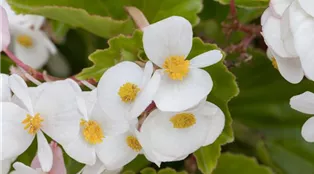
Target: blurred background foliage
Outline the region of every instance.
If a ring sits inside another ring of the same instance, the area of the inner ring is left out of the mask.
[[[194,36],[199,37],[206,43],[215,44],[226,52],[225,64],[234,75],[240,92],[237,94],[237,88],[232,75],[227,73],[221,76],[222,80],[220,85],[229,84],[224,88],[216,91],[208,98],[224,107],[226,116],[231,116],[228,122],[231,130],[224,129],[225,136],[219,138],[219,143],[201,149],[183,161],[171,163],[162,163],[162,170],[158,171],[157,167],[146,160],[144,156],[140,156],[123,168],[123,173],[162,174],[188,173],[225,174],[268,174],[272,173],[285,174],[314,174],[314,144],[306,143],[301,136],[301,127],[309,116],[300,113],[290,108],[289,103],[290,98],[305,91],[314,91],[314,83],[304,79],[301,84],[294,85],[286,82],[272,65],[266,56],[263,40],[258,33],[247,33],[233,27],[234,16],[230,16],[229,7],[230,0],[161,0],[157,1],[143,0],[94,0],[90,1],[78,0],[8,0],[8,2],[16,12],[42,15],[48,18],[44,28],[58,48],[59,53],[56,57],[66,60],[61,63],[57,59],[51,58],[46,68],[51,75],[62,76],[75,75],[79,73],[81,78],[98,78],[100,74],[93,73],[99,68],[104,69],[117,63],[121,57],[132,60],[139,58],[146,58],[140,47],[141,36],[137,36],[133,33],[136,27],[124,9],[125,6],[134,6],[143,11],[149,22],[152,23],[173,15],[178,15],[186,18],[194,25]],[[261,15],[268,5],[268,0],[235,0],[237,7],[237,21],[244,25],[258,28]],[[65,155],[68,174],[77,173],[83,166]],[[36,152],[36,142],[18,159],[29,164]],[[3,54],[1,60],[1,73],[9,73],[12,62]],[[201,43],[197,49],[214,49],[216,45],[208,45]],[[237,96],[229,102],[229,111],[225,105],[235,94]],[[221,103],[214,95],[227,95],[221,98]],[[207,71],[213,71],[217,68],[223,69],[222,64]],[[108,64],[103,62],[105,58],[110,59]],[[66,68],[67,73],[57,74]],[[129,47],[134,43],[138,48]],[[96,69],[92,65],[96,62]],[[86,67],[93,67],[83,71]]]

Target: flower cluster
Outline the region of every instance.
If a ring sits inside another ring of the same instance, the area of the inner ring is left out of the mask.
[[[36,69],[42,68],[47,62],[49,58],[50,54],[56,54],[57,50],[54,44],[50,40],[46,34],[41,29],[45,21],[45,17],[34,15],[17,15],[11,8],[7,3],[6,0],[1,0],[1,4],[0,8],[1,14],[1,25],[3,27],[1,32],[5,32],[8,34],[1,34],[2,36],[6,36],[11,34],[11,41],[10,48],[19,59],[26,64]],[[1,38],[6,42],[2,43],[1,50],[6,49],[10,43],[10,39],[5,39]],[[9,24],[9,31],[4,31]],[[3,18],[8,18],[8,21]]]
[[[203,68],[219,62],[223,56],[220,50],[210,50],[188,61],[187,57],[192,47],[192,26],[187,20],[181,17],[173,16],[143,28],[143,39],[144,51],[149,59],[143,68],[134,62],[123,61],[108,69],[101,78],[97,87],[91,91],[82,91],[79,85],[70,79],[44,83],[36,87],[28,87],[21,77],[17,75],[1,75],[2,101],[2,119],[1,126],[3,127],[2,138],[1,160],[13,159],[23,153],[32,143],[36,137],[38,150],[37,154],[41,170],[47,172],[51,170],[53,165],[53,153],[46,138],[45,134],[61,145],[65,152],[76,161],[86,164],[85,169],[91,171],[99,171],[100,169],[117,170],[131,161],[139,154],[144,154],[147,159],[160,166],[161,162],[166,162],[182,160],[201,147],[211,144],[216,140],[223,130],[225,122],[224,112],[214,104],[206,101],[207,95],[212,91],[213,83],[210,75]]]
[[[292,83],[298,83],[303,79],[304,75],[311,80],[314,80],[314,52],[312,48],[314,44],[313,38],[309,36],[313,35],[314,19],[314,5],[312,1],[306,0],[271,0],[269,9],[268,7],[261,18],[262,32],[265,41],[268,46],[268,56],[273,61],[273,65],[278,68],[282,76],[288,81]]]

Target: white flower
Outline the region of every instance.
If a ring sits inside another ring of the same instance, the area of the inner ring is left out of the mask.
[[[305,92],[305,93],[292,97],[290,101],[290,104],[292,108],[306,114],[310,114],[313,115],[312,117],[307,120],[304,124],[302,128],[302,132],[301,133],[304,139],[308,142],[314,142],[314,93],[310,92]]]
[[[42,169],[38,168],[39,169],[34,169],[20,162],[15,162],[13,165],[14,171],[13,171],[9,174],[49,174],[45,172]]]
[[[16,14],[11,8],[6,1],[7,0],[0,0],[0,3],[5,10],[7,11],[10,24],[17,25],[18,25],[24,28],[31,28],[31,27],[35,30],[39,30],[43,24],[45,20],[45,18],[41,16],[34,15],[30,15]]]
[[[7,14],[6,15],[5,9],[0,6],[0,20],[1,18],[0,23],[1,23],[0,34],[0,38],[1,36],[0,40],[1,44],[0,42],[0,51],[1,53],[4,49],[8,49],[7,48],[10,43],[10,41],[11,37],[10,39],[9,24]]]
[[[138,117],[146,108],[152,101],[157,89],[158,89],[160,78],[159,74],[156,74],[151,78],[153,71],[153,66],[151,62],[147,62],[145,66],[144,70],[136,64],[132,62],[124,61],[112,67],[105,72],[101,78],[98,85],[98,99],[100,105],[108,115],[110,117],[113,119],[126,119],[131,120]]]
[[[295,51],[294,42],[291,32],[287,30],[288,26],[286,18],[281,18],[284,10],[289,6],[289,0],[272,0],[270,3],[271,6],[265,11],[261,18],[262,30],[265,42],[269,47],[267,52],[269,57],[273,63],[274,67],[279,70],[280,74],[288,81],[291,83],[299,83],[303,79],[304,75],[303,69],[299,58]]]
[[[191,60],[186,60],[187,57],[192,47],[192,41],[193,33],[191,24],[186,19],[177,16],[173,16],[148,26],[144,28],[143,43],[144,49],[146,54],[151,61],[162,69],[155,72],[160,73],[162,77],[161,78],[160,86],[154,98],[154,101],[159,109],[165,111],[183,111],[196,105],[209,94],[212,88],[213,84],[211,77],[205,70],[200,69],[214,64],[221,60],[223,56],[220,50],[212,50],[197,56]]]
[[[77,127],[75,132],[74,132],[66,138],[72,141],[65,142],[67,143],[60,142],[67,154],[76,160],[82,163],[90,165],[94,165],[96,161],[97,157],[101,160],[105,157],[102,157],[109,155],[101,152],[106,146],[105,142],[108,136],[114,136],[125,132],[128,130],[129,126],[127,121],[120,120],[118,121],[110,119],[105,113],[99,105],[96,100],[97,96],[97,90],[93,90],[92,92],[83,92],[81,96],[77,97],[77,101],[80,112],[76,117],[70,120],[67,120],[67,124],[72,127]],[[66,127],[63,131],[67,131]],[[107,169],[106,162],[105,164]]]
[[[50,40],[44,32],[40,30],[34,30],[26,28],[21,27],[17,25],[12,25],[11,24],[10,29],[12,35],[12,39],[11,43],[13,48],[13,51],[18,58],[26,64],[36,69],[40,68],[47,63],[47,62],[49,58],[50,54],[55,54],[57,51],[55,46]]]
[[[0,174],[6,174],[10,171],[11,165],[11,163],[15,161],[16,158],[12,158],[12,159],[1,160],[1,162],[0,169],[1,167],[0,172],[3,172]]]
[[[221,133],[224,127],[225,119],[223,112],[215,105],[209,102],[202,102],[196,107],[192,109],[180,112],[164,112],[157,109],[150,113],[150,114],[144,122],[138,135],[139,139],[145,151],[147,145],[148,148],[156,159],[156,160],[165,162],[170,161],[178,161],[183,159],[201,147],[211,144],[216,140]]]
[[[121,168],[114,170],[108,170],[106,169],[104,164],[98,159],[94,165],[92,166],[86,165],[82,170],[80,173],[81,174],[119,174],[122,169],[123,168]]]
[[[11,91],[9,85],[9,80],[8,82],[9,76],[5,74],[3,74],[1,72],[0,77],[0,83],[1,81],[0,88],[1,93],[0,100],[1,101],[10,101],[11,99],[11,95],[12,97]]]
[[[69,117],[63,117],[63,120],[55,120],[55,116],[61,116],[69,112],[69,108],[73,107],[72,101],[75,99],[75,91],[73,83],[76,83],[71,80],[60,81],[49,83],[45,83],[35,88],[28,88],[22,78],[16,75],[9,76],[9,84],[11,89],[15,96],[12,99],[13,102],[1,102],[2,107],[2,120],[1,125],[3,129],[1,154],[1,160],[5,159],[9,159],[17,156],[24,152],[31,144],[36,135],[37,136],[38,150],[38,157],[43,171],[49,171],[52,166],[52,152],[48,143],[42,131],[43,131],[51,137],[53,138],[57,135],[66,138],[70,131],[66,132],[63,132],[62,126],[70,127],[61,122],[67,119],[72,119]]]

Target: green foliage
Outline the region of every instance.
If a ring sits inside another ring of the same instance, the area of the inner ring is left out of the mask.
[[[142,169],[146,167],[150,164],[152,163],[150,162],[146,159],[144,155],[138,155],[135,159],[125,166],[123,167],[123,171],[131,171],[138,172],[142,170]]]
[[[65,1],[61,0],[47,0],[43,1],[31,0],[26,1],[22,0],[8,0],[8,2],[15,11],[19,13],[30,13],[45,16],[48,18],[56,20],[72,26],[82,28],[101,37],[107,38],[121,34],[131,34],[135,28],[131,19],[127,17],[127,13],[125,12],[124,7],[129,6],[134,6],[143,11],[149,22],[153,23],[170,16],[176,15],[186,17],[194,26],[200,21],[196,14],[200,12],[202,5],[201,0],[184,0],[186,1],[176,0],[169,1],[165,0],[156,1],[142,0],[124,0],[120,1],[112,0],[98,0],[88,3],[83,0],[69,0]]]
[[[237,174],[242,174],[246,173],[251,174],[271,174],[273,173],[270,168],[261,165],[260,166],[256,160],[256,159],[248,157],[243,155],[239,155],[228,153],[223,153],[220,158],[217,166],[213,173],[214,174],[228,174],[232,173]]]
[[[313,91],[314,87],[314,83],[308,80],[303,81],[297,85],[290,84],[282,78],[278,71],[272,67],[271,63],[262,51],[253,50],[248,53],[253,55],[253,61],[248,64],[244,64],[238,68],[234,68],[232,71],[237,76],[238,82],[241,92],[238,97],[231,101],[230,106],[230,110],[236,123],[234,128],[236,139],[253,147],[255,154],[266,164],[275,168],[279,173],[292,174],[298,173],[307,174],[313,173],[314,169],[314,144],[310,144],[304,141],[301,135],[301,128],[303,124],[309,116],[303,114],[292,109],[289,104],[289,101],[292,96],[297,95],[306,91]]]
[[[235,0],[236,5],[240,7],[247,8],[264,8],[268,6],[269,2],[269,0]],[[223,4],[229,4],[230,2],[230,0],[214,0],[217,1]]]
[[[185,171],[179,172],[178,172],[175,170],[171,168],[165,168],[158,171],[158,172],[153,168],[147,167],[149,168],[146,168],[140,171],[141,174],[186,174],[186,172]]]

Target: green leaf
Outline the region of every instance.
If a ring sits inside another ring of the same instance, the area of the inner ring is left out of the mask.
[[[2,54],[1,53],[0,57],[1,73],[9,74],[10,72],[9,68],[10,68],[11,65],[13,65],[13,63],[6,55]]]
[[[160,170],[157,173],[156,170],[153,168],[149,167],[147,168],[146,168],[140,171],[141,174],[158,174],[156,173],[161,174],[186,174],[186,172],[185,171],[179,172],[175,172],[177,171],[173,169],[168,167]]]
[[[253,61],[248,64],[244,64],[238,68],[232,70],[237,77],[241,92],[238,97],[231,101],[230,106],[230,110],[236,122],[245,126],[251,134],[244,133],[235,127],[236,138],[243,143],[250,145],[255,146],[257,152],[263,156],[258,155],[259,158],[269,165],[278,167],[283,173],[290,174],[300,173],[305,174],[311,174],[314,170],[314,144],[306,143],[301,136],[301,128],[304,122],[310,117],[292,109],[289,104],[290,98],[306,91],[314,91],[314,82],[307,80],[303,80],[300,84],[294,85],[287,82],[272,65],[265,53],[257,50],[253,50],[249,52],[253,57]],[[265,145],[261,154],[260,146],[261,142]]]
[[[124,165],[123,171],[133,171],[137,173],[143,169],[144,168],[150,165],[152,163],[146,159],[144,155],[138,155],[137,157],[128,164],[125,167]]]
[[[137,31],[132,35],[134,36],[128,37],[123,35],[113,38],[108,41],[109,46],[110,47],[104,50],[98,50],[93,53],[89,56],[89,58],[94,64],[92,67],[84,69],[77,77],[81,79],[92,78],[99,80],[103,73],[109,68],[119,62],[127,60],[132,61],[137,60],[139,53],[143,50],[142,41],[142,32],[138,31]]]
[[[271,174],[273,173],[270,168],[260,165],[258,163],[255,158],[251,158],[243,155],[239,155],[228,153],[223,153],[220,158],[217,166],[213,173],[214,174],[228,174],[232,173],[237,174],[245,174],[243,173],[252,174]]]
[[[235,4],[240,7],[247,8],[264,8],[268,7],[269,3],[269,0],[235,0]],[[230,2],[230,0],[214,0],[217,1],[223,4],[229,4]]]
[[[26,1],[22,0],[8,0],[8,2],[15,11],[19,13],[27,13],[41,15],[51,19],[53,19],[75,27],[79,27],[97,35],[106,38],[112,37],[121,34],[131,34],[135,28],[131,19],[127,17],[127,14],[124,9],[125,6],[135,6],[142,10],[145,16],[147,16],[148,21],[152,23],[174,15],[186,17],[194,26],[200,21],[196,14],[201,11],[202,7],[201,0],[187,0],[183,1],[179,0],[174,0],[170,1],[164,0],[157,1],[139,0],[134,0],[130,1],[126,0],[122,1],[110,0],[104,1],[100,0],[96,0],[92,3],[88,3],[84,0],[69,0],[65,1],[61,0],[47,0],[43,1],[31,0]]]
[[[140,171],[141,174],[156,174],[157,173],[155,169],[150,167],[146,168]]]
[[[235,78],[232,73],[231,74],[225,66],[224,67],[223,61],[204,69],[212,76],[214,86],[212,90],[207,99],[209,101],[215,104],[224,112],[225,116],[225,126],[223,132],[214,144],[204,147],[200,148],[195,154],[197,160],[198,166],[201,171],[206,174],[210,174],[216,165],[218,159],[220,155],[220,146],[233,141],[233,133],[231,125],[232,121],[228,108],[228,103],[233,97],[237,95],[239,91],[235,82]],[[215,49],[219,49],[216,45],[203,43],[199,38],[193,38],[193,46],[188,58],[192,58],[198,55],[207,51]]]
[[[164,168],[166,169],[162,169],[158,171],[158,174],[177,174],[176,170],[169,168]]]

